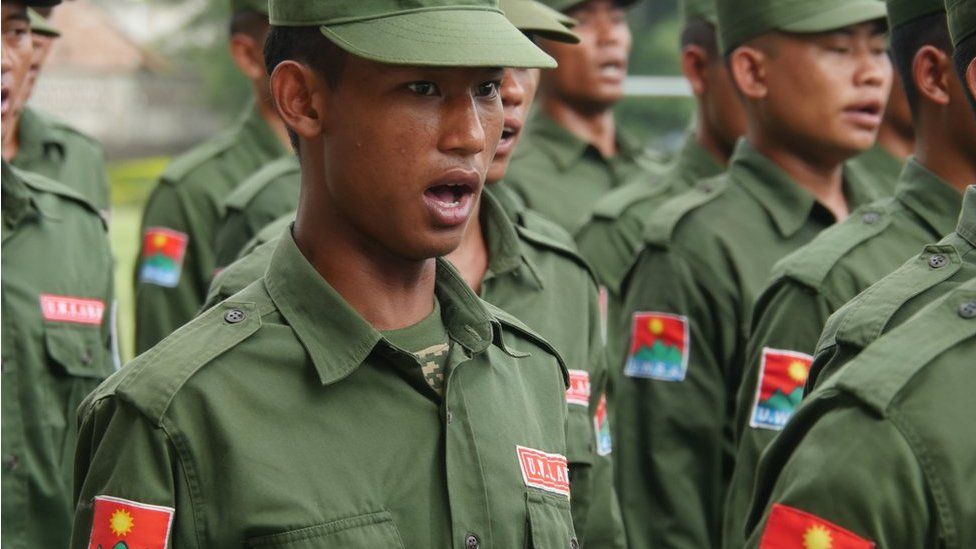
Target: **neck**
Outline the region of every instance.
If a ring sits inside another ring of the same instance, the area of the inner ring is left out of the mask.
[[[617,154],[616,128],[613,112],[610,108],[587,110],[577,108],[569,103],[553,96],[548,96],[541,102],[541,109],[550,117],[574,135],[593,146],[606,158],[611,158]]]
[[[716,131],[704,122],[703,113],[699,110],[694,136],[695,142],[711,155],[711,156],[723,166],[727,166],[733,152],[734,144],[726,144],[724,140],[720,139]]]
[[[7,130],[7,132],[2,141],[2,156],[4,160],[11,161],[16,157],[19,151],[19,129],[20,117],[16,116],[11,119],[10,126]]]
[[[950,126],[940,126],[931,132],[920,130],[916,146],[915,158],[920,164],[957,190],[962,194],[966,191],[967,186],[976,182],[976,158],[968,151],[944,132],[944,128]]]
[[[256,103],[260,116],[287,150],[291,150],[291,142],[285,125],[278,115],[276,110],[270,97],[265,98],[260,94],[257,95]]]
[[[782,146],[784,140],[764,135],[760,132],[749,131],[748,140],[761,153],[782,169],[796,184],[813,194],[817,201],[829,210],[838,221],[844,220],[851,212],[844,193],[843,178],[843,163],[826,161],[799,155],[800,146],[793,150]]]
[[[914,152],[915,146],[915,137],[909,132],[902,131],[890,123],[883,123],[879,130],[877,138],[877,144],[887,152],[900,160],[904,161]]]
[[[465,282],[477,293],[480,293],[483,280],[489,266],[489,254],[480,214],[484,199],[483,195],[477,207],[473,213],[471,222],[469,223],[459,247],[445,257],[458,269]]]
[[[328,201],[313,197],[315,190],[324,188],[321,170],[306,169],[312,163],[303,158],[302,183],[302,197],[295,222],[294,236],[299,249],[312,266],[342,297],[354,310],[376,329],[380,331],[398,329],[416,324],[432,313],[436,274],[436,263],[435,259],[413,260],[396,256],[377,242],[363,235],[347,223]]]

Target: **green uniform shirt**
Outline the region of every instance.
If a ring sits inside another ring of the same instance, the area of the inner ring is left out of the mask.
[[[807,371],[818,340],[830,315],[871,285],[899,267],[928,243],[937,241],[952,230],[958,218],[962,200],[960,193],[914,160],[910,160],[903,172],[895,196],[861,208],[843,223],[826,230],[810,243],[780,261],[774,268],[773,281],[761,295],[754,310],[753,327],[745,357],[743,379],[739,389],[735,426],[738,448],[733,479],[730,486],[725,519],[725,542],[728,547],[739,547],[744,540],[744,523],[755,478],[755,469],[761,453],[786,423],[802,396]],[[792,373],[788,370],[795,362],[801,365]]]
[[[658,544],[670,547],[719,547],[725,490],[733,468],[732,414],[744,351],[745,335],[756,296],[767,281],[773,264],[835,222],[832,214],[774,164],[741,139],[725,174],[704,182],[661,206],[647,227],[644,248],[630,274],[622,309],[631,328],[630,335],[617,342],[626,360],[616,388],[618,489],[630,546],[634,549]],[[852,207],[876,198],[872,188],[845,169],[845,192]]]
[[[635,140],[618,130],[617,142],[618,150],[617,155],[606,159],[593,146],[579,138],[540,111],[528,122],[527,130],[513,156],[503,184],[508,186],[522,198],[526,205],[574,234],[590,216],[594,204],[609,191],[635,179],[646,179],[649,174],[657,175],[663,169],[649,157]]]
[[[300,186],[300,169],[297,157],[286,156],[272,162],[257,171],[228,196],[224,204],[224,218],[218,225],[215,242],[216,268],[225,267],[234,261],[249,241],[264,227],[284,215],[294,211],[298,206]]]
[[[870,178],[877,188],[887,196],[894,194],[905,162],[891,154],[879,144],[875,142],[875,145],[863,153],[851,159],[847,164],[853,169],[862,171],[866,179]]]
[[[566,369],[551,346],[514,318],[477,298],[450,265],[438,260],[436,293],[451,342],[443,399],[412,374],[422,365],[416,356],[398,349],[361,318],[313,269],[290,236],[280,239],[265,277],[196,319],[113,376],[82,404],[80,445],[76,457],[78,505],[72,547],[87,547],[94,519],[122,498],[131,509],[147,505],[172,516],[171,547],[545,547],[575,547],[566,468]]]
[[[946,286],[951,288],[976,277],[976,185],[969,185],[963,201],[962,211],[955,230],[936,244],[929,246],[901,267],[866,290],[831,316],[817,345],[817,350],[806,385],[807,393],[835,373],[882,334],[899,325],[927,304],[944,294]]]
[[[619,507],[613,490],[610,437],[604,395],[607,373],[597,300],[596,284],[568,234],[553,223],[530,211],[508,202],[505,208],[497,194],[505,192],[495,184],[486,188],[482,198],[481,221],[489,249],[489,267],[481,287],[481,298],[512,314],[546,337],[565,360],[570,370],[573,387],[567,394],[569,421],[567,440],[570,471],[574,524],[584,547],[624,547]],[[276,245],[273,238],[254,248],[252,252],[225,269],[215,279],[207,301],[210,306],[232,295],[259,277],[266,269]],[[254,244],[269,237],[272,230],[277,238],[294,219],[294,214],[289,214],[260,232]]]
[[[2,398],[2,506],[0,544],[5,548],[65,547],[69,540],[73,507],[71,486],[73,453],[76,439],[75,410],[82,399],[116,368],[112,326],[113,318],[112,261],[104,222],[95,208],[76,191],[39,175],[19,171],[2,162],[2,330]]]
[[[43,175],[68,186],[77,191],[99,210],[100,214],[107,219],[110,208],[109,187],[103,151],[99,143],[84,134],[29,107],[25,107],[21,116],[18,129],[19,149],[11,164],[18,168]]]
[[[149,199],[144,213],[140,261],[136,271],[136,352],[142,353],[193,317],[203,302],[216,265],[213,246],[217,224],[223,216],[222,205],[227,195],[260,167],[287,152],[254,106],[249,108],[235,126],[174,160],[167,168]]]
[[[833,539],[835,547],[875,547],[884,548],[935,547],[959,549],[976,546],[976,478],[976,440],[972,422],[976,414],[976,399],[971,398],[976,384],[976,279],[972,279],[946,294],[868,347],[862,354],[811,394],[762,457],[755,496],[747,525],[751,534],[747,546],[801,547],[804,539]]]

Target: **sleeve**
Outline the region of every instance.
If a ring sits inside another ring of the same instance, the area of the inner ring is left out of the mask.
[[[616,342],[625,358],[615,391],[618,487],[629,546],[634,549],[656,546],[679,547],[714,547],[718,545],[722,505],[732,459],[728,430],[730,401],[726,381],[727,369],[735,356],[741,323],[729,284],[720,284],[703,261],[687,260],[674,251],[653,247],[643,250],[633,269],[623,301],[621,322],[631,330]]]
[[[152,425],[132,407],[114,398],[104,398],[93,403],[90,408],[81,410],[79,438],[74,461],[76,506],[70,547],[81,549],[95,546],[112,547],[116,542],[110,538],[121,528],[132,528],[126,535],[130,543],[138,541],[148,546],[193,547],[197,547],[193,515],[187,495],[189,491],[171,440],[163,430]],[[122,523],[111,520],[117,514]]]
[[[753,333],[746,348],[742,382],[738,389],[735,423],[737,449],[735,466],[726,501],[723,536],[730,548],[742,544],[745,519],[755,479],[755,470],[761,454],[787,422],[800,401],[818,339],[830,313],[829,305],[824,297],[810,288],[788,279],[783,279],[767,290],[759,300],[755,310]]]
[[[835,547],[939,547],[934,527],[936,520],[930,510],[934,508],[922,469],[899,429],[890,420],[868,416],[862,409],[852,405],[843,405],[824,414],[809,428],[801,429],[794,425],[778,437],[760,463],[759,484],[752,505],[752,516],[761,516],[757,524],[749,524],[747,547],[815,546],[812,542],[826,538]]]

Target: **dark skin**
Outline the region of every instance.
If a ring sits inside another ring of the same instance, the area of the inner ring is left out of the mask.
[[[574,6],[566,13],[579,22],[572,30],[580,37],[580,44],[570,44],[542,39],[537,43],[559,63],[558,68],[543,74],[541,85],[540,108],[548,115],[573,134],[594,146],[605,158],[613,157],[617,154],[616,129],[612,108],[623,96],[623,83],[626,76],[632,38],[623,10],[613,0],[588,0]]]
[[[953,65],[951,54],[932,46],[926,46],[918,50],[914,58],[912,78],[919,93],[919,101],[915,118],[916,136],[916,160],[962,193],[968,185],[976,180],[976,157],[972,153],[976,148],[976,119],[970,115],[970,106],[963,85]]]
[[[877,142],[880,147],[897,158],[904,160],[914,152],[915,144],[915,132],[913,124],[911,109],[897,70],[894,71],[892,89],[883,121],[878,134]]]
[[[309,262],[354,309],[378,330],[398,329],[415,324],[432,313],[435,277],[435,259],[456,249],[473,214],[502,130],[503,112],[499,91],[502,69],[405,67],[375,63],[351,55],[344,65],[338,86],[332,88],[310,67],[289,60],[278,65],[271,76],[271,89],[282,120],[297,134],[302,165],[301,194],[294,231],[295,241]]]
[[[13,157],[13,152],[8,152],[7,147],[13,127],[14,108],[18,96],[26,82],[32,53],[32,45],[29,21],[25,6],[18,2],[4,2],[0,7],[2,11],[2,22],[0,28],[2,34],[3,46],[0,50],[0,57],[2,57],[2,125],[3,157],[8,160]]]
[[[263,51],[263,45],[270,26],[266,23],[249,33],[238,32],[231,35],[228,44],[230,56],[239,70],[249,81],[253,91],[256,105],[264,121],[286,147],[290,147],[290,141],[284,124],[278,116],[275,110],[270,92],[269,79],[265,66]]]
[[[875,142],[892,84],[892,68],[887,53],[886,37],[878,23],[864,23],[825,33],[802,35],[779,33],[766,34],[733,51],[730,60],[731,71],[737,87],[745,102],[748,121],[746,137],[753,146],[782,169],[802,187],[808,190],[840,221],[849,216],[849,207],[843,191],[842,167],[844,161],[870,148]]]
[[[53,37],[31,32],[32,50],[28,73],[20,92],[14,102],[12,115],[8,116],[10,120],[10,129],[7,141],[4,142],[4,153],[8,159],[16,158],[19,151],[19,126],[20,118],[24,108],[32,93],[42,66],[52,48],[54,41]]]

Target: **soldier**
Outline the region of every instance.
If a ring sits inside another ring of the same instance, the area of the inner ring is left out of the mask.
[[[911,110],[899,74],[895,72],[892,89],[875,145],[865,152],[850,160],[849,164],[852,169],[863,170],[879,187],[888,196],[893,195],[906,160],[914,152],[915,138]]]
[[[757,301],[738,399],[736,429],[739,449],[726,512],[726,538],[736,546],[744,540],[743,527],[760,454],[789,419],[802,394],[812,356],[829,315],[878,280],[896,269],[930,242],[936,242],[955,227],[966,185],[976,180],[976,119],[968,115],[970,108],[964,89],[951,64],[952,45],[946,24],[943,0],[888,0],[892,52],[915,117],[917,153],[904,169],[894,199],[885,199],[868,206],[776,264],[772,281]]]
[[[477,201],[504,124],[498,91],[504,67],[554,66],[554,61],[521,35],[490,0],[460,2],[416,1],[408,9],[396,0],[271,0],[267,57],[275,106],[295,138],[302,174],[302,192],[295,226],[281,238],[264,277],[182,328],[106,382],[81,406],[82,440],[76,458],[78,504],[72,546],[130,544],[183,547],[304,545],[311,547],[577,547],[570,513],[565,434],[567,371],[551,346],[513,317],[480,300],[447,262],[436,258],[458,247]]]
[[[675,160],[660,177],[649,177],[612,191],[596,203],[592,217],[576,236],[582,254],[593,267],[607,299],[607,320],[615,324],[608,328],[610,341],[617,341],[624,328],[618,325],[623,279],[642,246],[644,227],[660,204],[691,187],[698,180],[717,175],[724,171],[737,139],[744,133],[744,115],[718,46],[714,0],[688,0],[681,3],[684,26],[681,37],[682,69],[695,95],[697,106],[694,132],[687,137]],[[621,357],[611,357],[609,364],[616,365],[622,361]],[[611,372],[611,387],[613,377],[620,372],[613,368]]]
[[[84,396],[115,369],[112,323],[112,263],[104,222],[95,207],[73,189],[42,176],[20,170],[3,160],[0,178],[2,214],[2,329],[2,397],[2,512],[0,516],[0,544],[4,547],[66,547],[72,521],[71,458],[76,439],[74,411]],[[2,5],[2,129],[4,144],[15,127],[10,121],[12,102],[23,91],[31,58],[31,30],[25,6],[53,5],[57,2],[6,1]]]
[[[13,114],[9,122],[12,126],[4,145],[4,157],[15,167],[43,175],[69,186],[77,191],[98,208],[103,217],[108,219],[110,210],[109,187],[102,148],[95,140],[62,122],[26,105],[34,89],[35,83],[55,40],[61,34],[39,14],[30,9],[28,13],[31,21],[32,56],[27,79],[12,108]]]
[[[529,123],[522,145],[513,157],[504,185],[511,188],[528,206],[561,225],[572,234],[586,221],[595,202],[610,190],[636,178],[645,179],[648,172],[658,173],[661,169],[642,150],[637,141],[617,127],[612,109],[622,97],[632,39],[623,10],[637,0],[546,0],[547,4],[580,22],[574,29],[582,41],[577,45],[541,40],[539,44],[559,62],[559,69],[543,75],[538,113]],[[524,130],[520,125],[506,128],[500,148],[504,151],[513,137]]]
[[[844,169],[844,161],[873,145],[891,85],[891,68],[886,49],[884,4],[873,0],[847,1],[721,0],[717,2],[720,40],[747,115],[747,136],[737,144],[728,171],[663,204],[645,232],[644,248],[628,276],[622,320],[632,326],[623,371],[616,389],[618,490],[622,501],[640,521],[624,522],[631,547],[720,547],[722,510],[733,463],[731,420],[752,307],[775,262],[877,195],[871,185]]]
[[[287,153],[287,134],[271,103],[263,59],[262,45],[268,29],[266,0],[233,0],[230,30],[230,52],[238,68],[250,80],[255,99],[233,127],[173,160],[164,172],[146,205],[142,223],[142,241],[139,264],[136,269],[136,351],[142,353],[191,318],[202,304],[215,267],[213,244],[216,226],[223,214],[221,207],[226,196],[249,176],[265,164]]]

